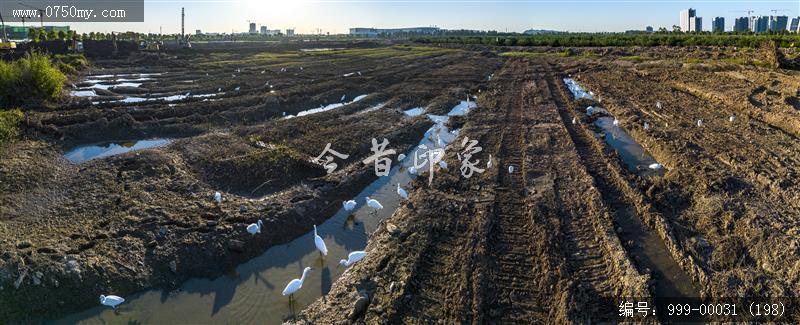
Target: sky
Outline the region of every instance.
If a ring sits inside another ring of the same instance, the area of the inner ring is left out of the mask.
[[[777,15],[800,16],[800,0],[767,1],[713,0],[684,1],[680,0],[622,0],[610,1],[588,0],[468,0],[464,1],[446,0],[197,0],[190,1],[144,0],[145,21],[140,23],[67,23],[80,33],[94,31],[98,32],[127,31],[158,33],[161,27],[165,33],[180,33],[180,8],[186,9],[186,32],[192,34],[198,29],[204,32],[247,32],[249,20],[273,29],[295,28],[298,33],[313,33],[319,29],[324,33],[347,33],[349,27],[373,27],[380,28],[434,26],[447,29],[469,29],[520,32],[530,28],[578,32],[619,32],[632,29],[641,30],[647,26],[671,28],[672,25],[678,25],[679,11],[686,8],[696,8],[698,16],[703,17],[703,30],[710,30],[713,17],[726,17],[726,29],[731,29],[734,17],[747,16],[746,10],[754,10],[753,15],[770,15],[772,10],[778,10]]]

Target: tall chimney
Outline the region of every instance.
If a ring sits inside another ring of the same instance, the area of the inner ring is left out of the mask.
[[[184,7],[182,7],[181,14],[181,38],[184,39],[185,39],[184,22],[185,18]]]

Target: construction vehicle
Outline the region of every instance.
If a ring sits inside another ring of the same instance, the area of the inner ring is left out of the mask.
[[[7,50],[11,50],[16,49],[16,43],[11,41],[8,39],[5,26],[4,21],[2,17],[2,13],[0,13],[0,25],[2,29],[2,34],[0,34],[0,51]]]

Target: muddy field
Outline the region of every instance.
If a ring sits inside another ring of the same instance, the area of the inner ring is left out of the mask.
[[[371,155],[371,139],[386,139],[397,153],[410,151],[434,123],[425,116],[410,116],[403,111],[419,107],[440,116],[469,96],[476,96],[478,107],[447,124],[458,131],[433,179],[418,177],[406,188],[412,194],[369,238],[366,258],[345,271],[324,296],[289,319],[301,323],[467,323],[581,323],[618,320],[618,300],[629,296],[655,304],[673,297],[793,297],[798,289],[798,183],[800,119],[800,76],[795,72],[762,67],[731,59],[747,56],[733,49],[589,49],[564,58],[559,49],[538,49],[536,55],[499,55],[509,49],[375,44],[345,44],[343,49],[302,50],[268,46],[229,51],[211,48],[168,54],[140,54],[127,59],[96,61],[90,75],[73,80],[72,97],[57,109],[28,112],[24,137],[0,153],[0,322],[23,322],[53,319],[97,305],[98,294],[128,295],[150,287],[175,288],[188,278],[220,276],[271,247],[291,241],[332,216],[349,199],[378,177],[360,161]],[[659,173],[649,173],[647,164],[632,169],[622,151],[607,136],[627,139],[658,165]],[[117,149],[135,148],[140,140],[163,140],[162,146],[92,159],[87,145],[117,143]],[[476,140],[483,151],[474,155],[486,172],[462,177],[463,139]],[[332,173],[311,162],[327,145],[348,155]],[[591,93],[578,101],[563,79],[570,78]],[[249,236],[244,227],[263,219],[265,235]],[[617,118],[612,128],[602,125],[603,118]],[[221,204],[212,199],[216,191],[223,195]]]

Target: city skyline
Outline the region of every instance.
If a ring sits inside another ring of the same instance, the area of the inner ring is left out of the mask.
[[[318,32],[344,35],[352,27],[383,28],[436,26],[445,29],[495,30],[501,32],[521,32],[528,29],[543,29],[574,32],[623,32],[627,30],[644,30],[646,26],[671,30],[673,25],[680,25],[678,12],[690,8],[695,9],[698,17],[704,17],[703,31],[711,31],[714,17],[725,17],[725,31],[731,31],[736,18],[748,16],[744,11],[754,10],[749,16],[763,16],[776,15],[792,17],[800,15],[797,1],[767,1],[755,3],[744,1],[605,1],[579,0],[558,1],[544,0],[460,1],[376,0],[259,1],[255,0],[237,1],[214,0],[176,1],[145,0],[145,23],[63,23],[55,25],[68,25],[79,32],[94,32],[128,31],[171,34],[180,32],[180,9],[186,7],[186,30],[227,33],[249,31],[249,20],[272,30],[294,28],[298,33],[309,34]]]

